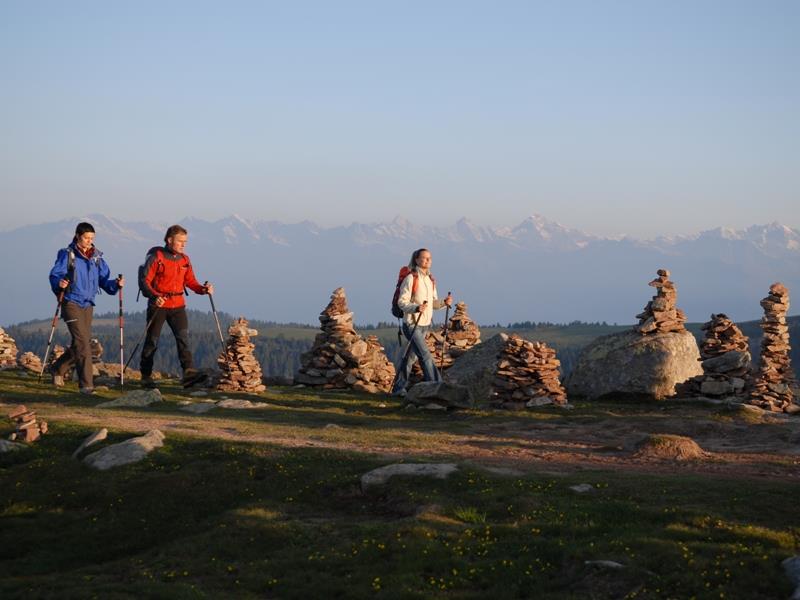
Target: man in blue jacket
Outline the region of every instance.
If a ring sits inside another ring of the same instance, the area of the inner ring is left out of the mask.
[[[100,289],[111,295],[115,295],[124,285],[124,278],[110,279],[110,270],[100,251],[94,245],[95,231],[92,225],[82,221],[76,227],[74,239],[67,248],[59,250],[55,263],[49,275],[51,289],[58,297],[64,290],[64,295],[61,307],[61,316],[68,328],[72,338],[71,345],[55,363],[52,369],[53,383],[57,386],[64,385],[64,374],[76,365],[78,373],[80,393],[87,395],[94,394],[92,361],[91,356],[91,328],[95,296],[100,293]]]

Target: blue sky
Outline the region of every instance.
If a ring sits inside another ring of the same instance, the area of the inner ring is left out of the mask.
[[[419,223],[446,224],[464,216],[482,224],[515,224],[534,212],[592,233],[649,236],[774,221],[800,227],[800,2],[673,1],[511,2],[36,2],[0,2],[0,197],[5,207],[2,229],[100,211],[123,219],[172,220],[189,215],[212,219],[235,212],[245,217],[295,221],[310,219],[324,225],[387,220],[399,214]]]

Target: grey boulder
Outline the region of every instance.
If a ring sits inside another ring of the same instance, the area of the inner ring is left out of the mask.
[[[76,450],[72,453],[72,458],[76,458],[80,453],[82,451],[89,446],[94,444],[107,438],[108,432],[107,428],[101,428],[101,429],[91,434],[86,438],[83,441]]]
[[[105,470],[115,467],[138,462],[155,449],[163,446],[164,434],[158,430],[151,430],[147,434],[108,446],[85,457],[82,461],[89,466],[98,470]]]
[[[625,395],[661,399],[674,395],[676,385],[703,373],[699,360],[699,350],[694,336],[689,331],[660,333],[646,335],[631,330],[600,337],[589,344],[582,352],[573,371],[566,381],[567,393],[572,396],[594,399],[612,395]]]
[[[386,484],[390,478],[396,475],[434,477],[440,479],[445,479],[451,474],[458,470],[458,466],[452,463],[434,464],[412,464],[403,463],[389,465],[375,469],[361,476],[361,488],[365,491],[373,487]]]
[[[439,382],[421,382],[416,384],[410,388],[405,398],[406,402],[420,406],[424,406],[433,403],[446,407],[461,408],[470,408],[473,404],[468,390],[465,386],[441,381]]]

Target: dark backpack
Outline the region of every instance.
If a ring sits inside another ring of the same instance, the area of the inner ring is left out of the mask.
[[[137,278],[139,291],[138,289],[136,301],[138,302],[139,298],[146,286],[145,280],[148,268],[147,268],[149,259],[152,254],[155,254],[159,264],[163,263],[161,253],[161,247],[156,246],[147,251],[145,261],[138,268]]]
[[[392,315],[396,318],[401,319],[404,315],[398,304],[401,284],[409,274],[413,275],[412,292],[412,296],[416,293],[418,286],[418,274],[416,270],[412,270],[405,266],[400,269],[392,301],[391,309]],[[430,273],[429,276],[434,286],[435,286],[435,279]]]

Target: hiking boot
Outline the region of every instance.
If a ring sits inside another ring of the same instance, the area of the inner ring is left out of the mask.
[[[141,379],[141,386],[146,389],[156,389],[156,384],[152,376],[146,375],[148,376],[143,375]]]
[[[93,387],[83,387],[79,389],[79,393],[82,395],[87,396],[91,396],[96,394],[95,391]]]
[[[62,387],[65,385],[64,378],[62,375],[57,375],[59,374],[52,373],[52,384],[56,387]]]
[[[205,378],[205,374],[193,368],[189,368],[184,371],[182,382],[183,387],[190,387],[197,384],[202,382]]]

